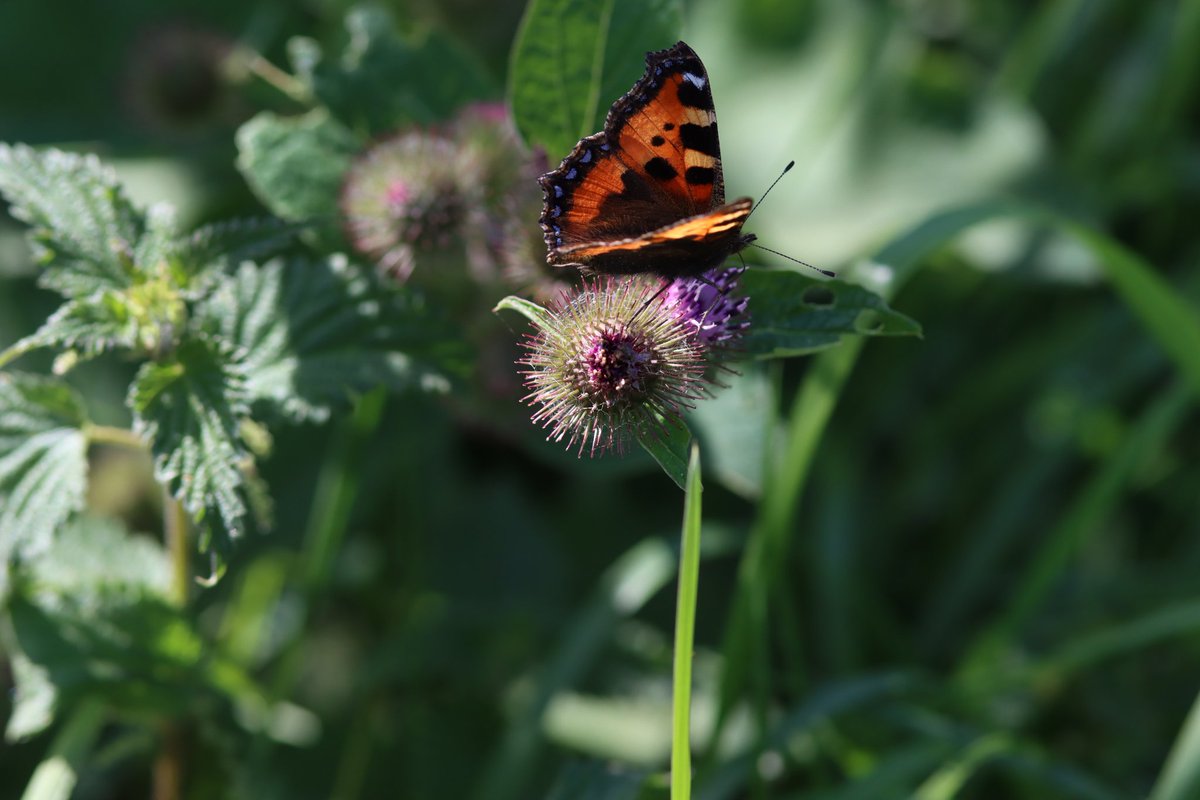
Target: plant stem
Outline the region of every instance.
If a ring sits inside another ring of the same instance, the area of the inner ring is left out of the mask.
[[[148,451],[148,443],[140,435],[129,429],[112,426],[87,424],[84,428],[84,434],[88,444],[102,444],[116,446],[143,451]]]
[[[312,95],[307,85],[293,76],[276,66],[260,54],[249,50],[244,52],[242,62],[248,71],[292,100],[302,105],[310,105],[313,101]]]
[[[192,586],[191,543],[189,533],[190,520],[181,503],[164,486],[164,537],[172,568],[170,600],[181,609],[187,606]],[[166,719],[161,723],[161,740],[152,775],[152,797],[156,800],[178,800],[183,797],[183,779],[186,753],[183,730],[178,720]]]
[[[183,608],[187,606],[193,581],[192,576],[190,529],[190,521],[187,513],[180,502],[172,496],[168,490],[164,489],[164,537],[172,567],[171,598],[177,607]]]
[[[671,770],[671,800],[689,800],[691,784],[690,710],[695,619],[699,577],[702,485],[700,478],[699,448],[693,443],[688,466],[680,559],[676,615],[673,680],[673,724]]]

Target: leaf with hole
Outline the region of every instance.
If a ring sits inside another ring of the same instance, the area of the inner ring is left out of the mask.
[[[920,326],[908,317],[891,309],[883,299],[864,287],[836,280],[830,281],[820,280],[793,272],[750,269],[742,275],[740,291],[749,297],[750,324],[741,341],[741,351],[758,358],[793,356],[816,352],[837,344],[846,335],[884,336],[920,335]]]

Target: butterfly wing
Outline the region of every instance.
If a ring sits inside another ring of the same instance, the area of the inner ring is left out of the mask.
[[[729,255],[743,248],[754,237],[741,235],[741,229],[752,208],[752,200],[743,198],[728,205],[678,221],[639,236],[618,240],[580,244],[560,251],[567,262],[583,264],[593,271],[611,274],[632,274],[651,272],[670,278],[701,273],[719,265]]]
[[[604,131],[583,139],[557,169],[539,179],[546,197],[541,220],[551,264],[580,264],[601,272],[607,269],[595,258],[616,247],[625,249],[622,272],[688,272],[684,265],[672,265],[669,271],[649,260],[661,255],[662,231],[692,220],[686,228],[708,246],[728,239],[724,230],[707,235],[699,228],[708,213],[723,203],[724,189],[715,113],[707,73],[698,56],[682,41],[671,48],[647,54],[647,71],[631,90],[614,104],[607,117]],[[631,247],[628,243],[649,235],[656,244]],[[732,250],[726,248],[717,256],[707,248],[708,261],[721,260]],[[745,215],[731,214],[720,219],[744,219]]]

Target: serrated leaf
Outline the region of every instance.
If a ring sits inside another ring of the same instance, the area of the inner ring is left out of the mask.
[[[845,335],[887,336],[904,335],[920,336],[920,326],[908,317],[891,309],[883,299],[864,287],[836,280],[818,280],[794,272],[756,269],[748,269],[741,278],[741,291],[750,297],[751,323],[740,343],[740,348],[749,355],[760,358],[793,356],[811,353],[836,345]]]
[[[289,44],[294,69],[314,94],[342,122],[355,131],[369,135],[385,134],[409,123],[427,124],[445,120],[464,104],[494,96],[493,88],[485,70],[469,52],[448,36],[433,29],[421,39],[411,41],[398,36],[392,16],[382,7],[365,7],[351,10],[346,16],[347,44],[338,58],[326,57],[312,40],[296,39]]]
[[[29,664],[24,677],[31,682],[18,692],[18,702],[36,704],[18,709],[24,722],[16,731],[9,725],[8,736],[31,735],[50,720],[56,710],[71,705],[84,694],[95,694],[128,711],[140,710],[157,713],[182,706],[189,694],[185,690],[201,684],[204,644],[182,612],[169,602],[170,565],[161,545],[151,538],[130,536],[118,522],[82,516],[66,527],[45,554],[22,564],[7,609],[20,654]]]
[[[26,352],[45,347],[62,347],[76,350],[79,358],[91,358],[113,347],[132,347],[137,339],[138,328],[121,292],[103,291],[87,298],[68,300],[47,319],[36,332],[22,339],[0,355],[0,367]]]
[[[273,218],[251,218],[223,221],[199,228],[177,242],[173,254],[188,274],[198,274],[208,269],[229,270],[243,262],[276,254],[295,241],[297,235],[306,229],[308,225],[288,222]]]
[[[250,186],[266,206],[279,217],[287,220],[332,219],[336,217],[342,180],[353,156],[361,147],[361,141],[324,109],[317,109],[299,117],[282,117],[270,112],[262,112],[244,124],[236,135],[238,151],[237,165]]]
[[[135,429],[150,439],[156,479],[167,487],[194,519],[218,524],[214,541],[219,550],[241,533],[247,508],[243,496],[244,477],[238,463],[247,456],[239,437],[240,418],[248,413],[245,381],[229,347],[210,337],[185,339],[168,359],[143,365],[132,383],[128,403],[135,415]]]
[[[59,380],[17,373],[0,374],[0,555],[5,563],[14,555],[25,555],[43,550],[48,544],[54,531],[73,513],[84,507],[87,467],[85,438],[82,428],[87,422],[82,400],[73,389]]]
[[[515,43],[511,64],[509,94],[516,125],[528,144],[543,146],[553,163],[572,149],[578,140],[601,129],[610,104],[630,89],[645,69],[646,52],[675,44],[682,28],[682,4],[677,0],[616,0],[585,2],[574,0],[530,0]]]
[[[0,192],[12,203],[12,215],[30,225],[34,253],[45,269],[41,277],[42,284],[72,298],[104,289],[117,289],[128,286],[137,274],[133,256],[146,227],[145,216],[126,197],[112,170],[102,166],[94,156],[82,156],[51,150],[40,153],[25,145],[0,145]]]
[[[447,385],[433,365],[450,337],[404,289],[386,289],[338,255],[322,261],[276,259],[260,267],[246,262],[197,311],[197,320],[241,348],[239,356],[247,382],[247,396],[251,401],[264,402],[293,420],[325,419],[335,405],[344,405],[350,395],[382,384],[396,391],[413,387],[443,390]]]

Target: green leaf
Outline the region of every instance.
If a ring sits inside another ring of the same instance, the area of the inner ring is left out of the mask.
[[[1192,705],[1172,746],[1162,771],[1158,777],[1150,795],[1150,800],[1183,800],[1196,797],[1200,792],[1200,695]]]
[[[136,278],[135,251],[146,227],[146,218],[126,197],[112,170],[102,166],[94,156],[81,156],[50,149],[42,154],[25,145],[0,145],[0,192],[12,205],[12,215],[30,225],[34,253],[45,269],[41,277],[42,284],[67,296],[87,295],[101,289],[126,287]]]
[[[248,411],[245,381],[229,347],[212,338],[198,337],[185,340],[168,359],[143,365],[131,386],[128,403],[135,415],[135,429],[150,439],[156,479],[168,488],[195,520],[219,521],[220,533],[214,542],[221,548],[240,534],[246,512],[243,490],[245,480],[238,463],[248,456],[240,443],[239,421]]]
[[[197,310],[197,320],[240,348],[241,372],[246,375],[246,396],[250,401],[266,403],[292,420],[325,419],[335,405],[345,405],[350,395],[382,384],[396,391],[415,387],[439,391],[448,388],[434,364],[452,357],[451,336],[408,291],[384,288],[338,255],[322,261],[274,260],[260,267],[246,262]]]
[[[292,61],[298,76],[337,119],[356,132],[371,136],[384,134],[411,123],[428,124],[445,120],[464,104],[496,95],[485,69],[453,39],[435,29],[412,41],[398,37],[392,15],[379,6],[352,9],[346,16],[347,43],[339,59],[328,58],[311,39],[297,38],[288,43]]]
[[[738,366],[739,374],[721,378],[726,385],[713,397],[699,404],[689,415],[689,422],[704,446],[707,472],[717,477],[728,489],[745,497],[755,498],[761,495],[767,448],[773,424],[773,388],[761,364],[747,363]]]
[[[89,358],[115,347],[133,347],[138,337],[138,326],[123,292],[105,290],[86,298],[69,300],[59,307],[41,326],[36,332],[22,339],[0,355],[0,366],[30,351],[45,347],[62,347],[74,349],[78,357]]]
[[[835,280],[817,280],[795,272],[749,269],[741,277],[741,291],[750,297],[751,324],[741,342],[741,349],[750,355],[762,358],[791,356],[811,353],[836,345],[846,335],[884,336],[889,335],[921,335],[919,324],[889,307],[883,299],[864,287]]]
[[[188,275],[204,275],[209,272],[228,272],[245,261],[275,255],[294,242],[297,235],[306,229],[308,225],[287,222],[273,218],[253,218],[222,221],[199,228],[175,243],[173,256]],[[189,287],[193,293],[210,288],[207,280]]]
[[[639,429],[636,433],[638,442],[659,464],[670,478],[682,489],[686,488],[687,482],[689,450],[692,442],[692,435],[685,423],[681,420],[672,420],[660,419],[661,428],[646,430]]]
[[[55,737],[47,755],[35,770],[20,800],[68,800],[72,795],[89,756],[103,732],[106,721],[106,710],[101,703],[92,702],[83,704],[70,717]]]
[[[1200,392],[1200,313],[1180,296],[1179,291],[1161,278],[1145,261],[1110,238],[1073,221],[1057,220],[1060,227],[1074,236],[1094,253],[1115,289],[1184,376],[1195,392]]]
[[[530,145],[544,147],[553,162],[570,151],[581,138],[599,130],[610,105],[627,91],[645,70],[645,52],[674,45],[682,28],[682,3],[677,0],[530,0],[514,46],[511,62],[509,96],[518,129]]]
[[[17,692],[29,702],[47,703],[46,684],[51,687],[53,712],[72,707],[85,696],[98,696],[129,712],[140,710],[156,714],[180,709],[189,697],[184,688],[196,686],[201,681],[204,645],[182,612],[169,603],[170,565],[161,545],[151,538],[130,536],[117,522],[81,516],[62,531],[46,554],[22,564],[7,608],[20,655],[36,668],[36,677],[44,683],[39,692]],[[29,735],[37,730],[28,724],[30,712],[22,711],[28,721],[18,733]]]
[[[283,219],[296,221],[314,218],[334,218],[338,210],[338,200],[343,178],[353,155],[362,147],[359,139],[321,108],[298,117],[282,117],[270,112],[262,112],[244,124],[237,133],[238,167],[252,189],[270,210]]]
[[[5,563],[14,555],[22,555],[42,550],[49,544],[52,534],[71,514],[84,506],[87,470],[85,437],[82,428],[87,422],[82,400],[74,390],[60,380],[16,373],[0,374],[0,555]]]
[[[514,311],[522,315],[531,323],[541,329],[547,328],[553,321],[553,316],[551,312],[534,302],[520,297],[510,295],[502,299],[492,311],[509,310]]]

